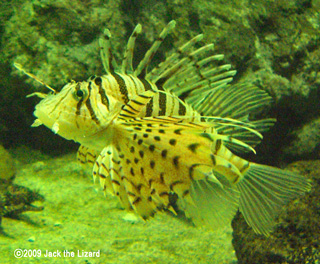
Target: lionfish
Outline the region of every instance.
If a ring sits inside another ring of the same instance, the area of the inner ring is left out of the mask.
[[[117,64],[111,49],[111,33],[107,28],[99,41],[101,57],[106,74],[102,76],[92,76],[86,81],[68,83],[58,92],[46,85],[51,90],[51,94],[33,93],[43,99],[36,105],[34,113],[36,119],[33,126],[44,125],[67,140],[73,140],[81,144],[77,155],[79,162],[92,164],[94,179],[99,178],[103,190],[119,198],[123,207],[147,219],[158,211],[168,210],[174,213],[181,211],[197,225],[206,224],[216,229],[229,224],[238,209],[255,232],[266,235],[272,230],[276,218],[285,204],[301,195],[310,189],[309,181],[295,173],[273,167],[250,162],[237,155],[251,151],[255,152],[254,148],[262,139],[261,133],[269,129],[274,123],[275,119],[249,120],[249,116],[257,112],[271,103],[272,99],[266,92],[254,86],[243,84],[230,85],[235,72],[229,64],[214,63],[223,59],[223,55],[212,55],[213,44],[201,46],[202,34],[198,35],[183,45],[150,71],[147,69],[160,45],[166,37],[175,27],[175,21],[170,21],[163,30],[134,70],[132,64],[135,41],[142,28],[140,24],[136,26],[128,41],[121,66]],[[24,71],[18,63],[16,67],[43,84],[44,83],[33,75]]]

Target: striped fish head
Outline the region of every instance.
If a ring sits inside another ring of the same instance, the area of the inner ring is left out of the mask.
[[[44,125],[50,129],[55,133],[69,140],[73,140],[93,149],[101,149],[111,140],[112,134],[109,133],[109,126],[121,110],[122,104],[111,96],[105,94],[89,79],[88,81],[78,82],[73,81],[64,86],[61,91],[47,96],[36,105],[34,113],[37,119],[32,126]]]

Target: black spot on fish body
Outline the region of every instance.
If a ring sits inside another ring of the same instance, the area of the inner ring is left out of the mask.
[[[160,137],[158,136],[154,136],[154,140],[156,141],[160,141]]]
[[[138,184],[136,187],[136,188],[140,194],[140,192],[143,186],[143,184]]]
[[[162,134],[165,134],[165,131],[163,129],[159,129],[159,131],[158,132]]]
[[[143,142],[143,140],[141,139],[138,140],[138,145],[141,145]]]
[[[210,154],[210,157],[212,161],[214,167],[216,164],[216,160],[214,155],[212,154]],[[228,165],[230,165],[229,163]]]
[[[130,173],[132,176],[136,176],[135,175],[133,168],[131,166],[130,171]]]
[[[144,139],[145,138],[148,138],[149,135],[147,134],[143,134]]]
[[[154,169],[155,165],[155,161],[151,160],[150,163],[151,170],[152,169]]]
[[[167,157],[167,153],[168,151],[167,150],[163,150],[161,153],[161,155],[164,159],[165,158]]]
[[[173,163],[176,168],[178,168],[179,164],[179,160],[180,156],[175,156],[173,159]]]
[[[155,149],[155,146],[154,145],[151,145],[150,144],[149,149],[152,153]]]
[[[144,153],[141,149],[139,152],[140,157],[143,158],[144,157]]]
[[[176,139],[170,139],[169,142],[170,145],[175,146],[176,144]]]
[[[163,185],[164,183],[164,172],[161,172],[160,175],[160,181]]]
[[[188,145],[188,148],[191,152],[196,153],[196,149],[201,145],[198,143],[195,143]]]
[[[133,153],[135,152],[135,150],[133,146],[130,147],[130,152]]]
[[[177,129],[173,131],[175,132],[174,133],[178,135],[182,135],[181,134],[182,129]]]
[[[137,164],[139,161],[139,159],[137,158],[134,159],[135,164]]]
[[[131,203],[134,205],[140,202],[142,200],[140,199],[142,198],[138,197]]]
[[[150,188],[153,181],[153,179],[150,179],[148,182]]]

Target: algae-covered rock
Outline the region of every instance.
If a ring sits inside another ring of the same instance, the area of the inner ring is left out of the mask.
[[[320,118],[308,122],[302,127],[293,133],[294,139],[289,146],[284,149],[283,155],[285,155],[288,157],[298,157],[302,159],[320,159]]]
[[[120,17],[117,5],[117,1],[111,1],[107,4],[102,5],[99,1],[86,2],[88,1],[58,1],[46,0],[48,1],[34,2],[30,1],[22,4],[16,8],[14,13],[6,23],[6,33],[3,38],[3,59],[11,65],[15,62],[22,64],[25,68],[50,85],[60,88],[70,79],[87,78],[91,75],[102,71],[102,66],[100,62],[98,44],[97,40],[101,34],[104,27],[107,26],[111,29],[122,31],[123,24],[119,18]],[[26,81],[34,86],[39,87],[39,85],[30,79]],[[119,40],[122,36],[116,36],[114,45],[118,46]]]
[[[2,227],[1,228],[2,217],[8,217],[17,218],[22,213],[28,211],[39,211],[43,210],[43,207],[39,207],[32,205],[33,202],[38,201],[44,201],[44,197],[37,192],[38,191],[33,191],[21,185],[13,184],[13,181],[17,172],[14,161],[10,154],[4,147],[0,145],[0,204],[0,232]]]
[[[8,151],[1,145],[0,146],[0,179],[7,180],[5,181],[10,181],[14,178],[16,171],[14,161]]]
[[[114,56],[121,60],[126,42],[136,24],[141,23],[143,27],[142,33],[137,39],[134,64],[138,62],[165,25],[173,18],[178,22],[175,29],[161,46],[155,57],[154,66],[173,50],[197,34],[204,33],[203,43],[214,43],[216,53],[226,54],[224,63],[230,63],[238,72],[236,80],[252,83],[269,92],[275,99],[273,117],[279,116],[280,123],[288,112],[293,113],[287,117],[290,127],[286,124],[282,126],[283,138],[276,134],[272,139],[282,141],[289,130],[293,131],[317,115],[318,89],[320,81],[318,72],[320,52],[319,45],[320,2],[307,0],[299,1],[257,1],[254,5],[244,1],[179,1],[173,0],[165,1],[83,1],[23,1],[15,0],[0,4],[3,21],[1,28],[2,36],[0,50],[0,72],[3,77],[0,81],[2,91],[0,98],[5,104],[0,105],[0,140],[10,146],[21,143],[28,144],[39,148],[46,144],[52,149],[55,145],[64,146],[57,137],[50,136],[42,130],[28,128],[32,123],[32,110],[37,101],[32,99],[24,99],[27,94],[37,91],[49,91],[38,83],[18,72],[13,66],[14,62],[20,63],[27,71],[31,72],[46,83],[58,90],[71,79],[84,80],[90,76],[104,73],[99,56],[98,39],[106,26],[111,30]],[[298,120],[290,120],[297,116]],[[69,144],[65,149],[71,148]]]

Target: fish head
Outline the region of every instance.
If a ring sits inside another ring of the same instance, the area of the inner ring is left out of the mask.
[[[88,81],[78,82],[73,81],[65,85],[60,92],[56,92],[46,96],[36,105],[34,113],[36,120],[32,126],[44,125],[50,129],[55,133],[68,140],[73,140],[88,147],[100,150],[103,144],[107,144],[112,136],[109,132],[108,128],[112,122],[120,112],[123,104],[111,96],[106,94],[96,85],[89,79]],[[102,140],[106,142],[99,142]]]

